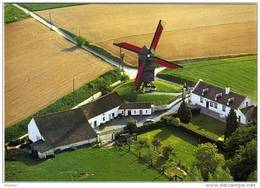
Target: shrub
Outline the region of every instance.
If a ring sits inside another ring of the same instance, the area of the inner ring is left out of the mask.
[[[192,86],[195,85],[196,82],[189,80],[179,77],[173,75],[163,74],[159,73],[158,75],[157,73],[157,77],[163,79],[173,82],[177,83],[182,85],[185,84],[188,86]]]
[[[159,147],[161,144],[161,142],[159,138],[154,138],[152,141],[152,143],[154,147],[154,149]]]
[[[191,111],[192,115],[199,115],[200,114],[201,108],[197,107],[195,108],[191,108]]]
[[[83,37],[81,36],[77,36],[75,37],[74,38],[74,39],[77,43],[79,46],[86,45],[90,43]]]
[[[169,159],[170,155],[173,154],[173,147],[171,145],[167,145],[163,147],[162,150],[162,154],[165,159]]]
[[[136,121],[132,118],[130,119],[129,119],[127,123],[126,130],[131,134],[135,132],[137,128],[136,123]]]

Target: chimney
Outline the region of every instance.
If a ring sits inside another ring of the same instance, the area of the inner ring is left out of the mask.
[[[227,87],[225,89],[225,94],[228,95],[230,91],[230,89],[231,88]]]

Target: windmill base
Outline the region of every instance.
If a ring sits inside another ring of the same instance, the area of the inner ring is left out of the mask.
[[[142,83],[138,90],[143,93],[148,93],[153,92],[157,90],[156,86],[151,82],[147,83]]]

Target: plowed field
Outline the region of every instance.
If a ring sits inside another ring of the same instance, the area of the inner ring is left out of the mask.
[[[5,62],[4,66],[5,72],[5,126],[9,126],[41,109],[61,97],[73,90],[73,78],[75,90],[85,83],[94,79],[113,68],[99,59],[76,47],[72,44],[61,37],[56,33],[50,30],[33,19],[21,21],[5,25],[5,32],[4,36],[5,40]]]

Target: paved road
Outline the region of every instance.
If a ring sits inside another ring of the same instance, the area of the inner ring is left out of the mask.
[[[14,3],[13,5],[15,6],[27,14],[29,14],[33,18],[49,28],[56,32],[60,35],[65,38],[71,42],[75,44],[77,44],[77,42],[70,36],[65,33],[57,27],[54,25],[49,23],[49,22],[42,18],[38,15],[31,11]],[[97,56],[106,62],[120,68],[121,66],[121,64],[117,62],[116,62],[109,58],[93,50],[86,46],[82,46],[82,48],[91,53]],[[135,68],[130,67],[126,65],[124,65],[124,69],[125,73],[130,77],[130,79],[136,78],[135,77],[137,73],[137,69]],[[165,69],[165,67],[160,67],[155,69],[155,75],[159,72]]]

